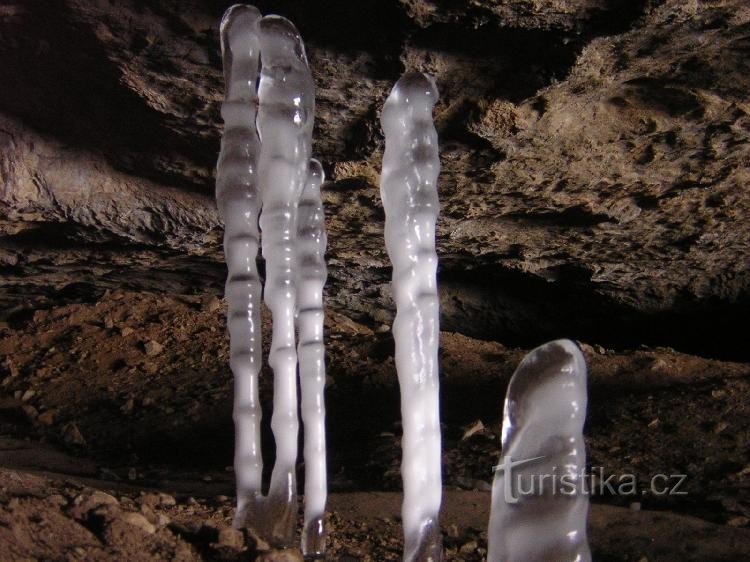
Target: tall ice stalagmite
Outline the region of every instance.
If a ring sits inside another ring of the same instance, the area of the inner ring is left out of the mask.
[[[403,432],[402,455],[404,551],[404,561],[442,561],[442,538],[439,526],[439,514],[442,494],[438,364],[439,308],[436,279],[437,257],[435,246],[435,227],[439,209],[437,182],[439,171],[438,140],[431,113],[439,94],[433,80],[425,74],[410,72],[403,75],[394,87],[384,106],[381,119],[386,141],[380,187],[385,213],[385,238],[387,251],[393,265],[392,286],[397,312],[393,327],[396,348],[395,359],[400,388]]]
[[[321,164],[310,160],[314,110],[314,86],[300,35],[290,21],[275,15],[262,17],[255,7],[237,4],[227,11],[220,26],[227,95],[221,111],[226,125],[217,170],[217,200],[225,225],[225,252],[229,273],[226,288],[230,337],[230,363],[235,379],[234,415],[236,426],[235,468],[239,503],[234,526],[252,528],[275,547],[287,547],[294,542],[297,508],[296,466],[298,431],[296,316],[299,312],[303,413],[310,427],[306,427],[310,497],[307,503],[303,548],[310,556],[323,554],[325,538],[323,520],[326,496],[323,388],[322,290],[325,280],[323,212],[318,189],[323,179]],[[258,380],[261,364],[260,284],[256,263],[259,239],[266,265],[264,299],[273,317],[269,362],[274,372],[274,401],[271,422],[276,448],[276,459],[267,496],[262,496],[262,461],[260,437],[261,410],[258,398]],[[309,197],[318,199],[306,207],[302,255],[298,257],[297,204],[307,182]],[[302,305],[298,311],[298,281]],[[310,228],[319,234],[310,239]]]
[[[305,184],[310,160],[314,111],[314,87],[301,37],[291,22],[279,16],[266,16],[260,21],[261,71],[258,93],[259,105],[257,122],[262,145],[258,166],[259,181],[263,206],[260,218],[262,237],[262,253],[266,263],[265,302],[272,314],[273,326],[269,361],[274,373],[274,394],[271,424],[276,446],[276,459],[269,488],[267,517],[272,526],[270,537],[277,545],[290,545],[294,539],[297,510],[296,476],[297,444],[299,428],[297,386],[297,354],[295,341],[296,273],[297,204]]]
[[[318,161],[313,159],[310,163],[307,181],[298,206],[298,264],[297,320],[299,336],[298,353],[301,395],[301,410],[304,427],[305,490],[305,512],[302,539],[302,552],[307,556],[322,556],[325,551],[325,528],[324,521],[327,493],[325,415],[324,389],[326,376],[325,367],[323,290],[327,275],[327,270],[324,257],[326,246],[325,218],[320,192],[320,186],[324,179],[323,169]]]
[[[263,467],[260,433],[261,411],[258,393],[258,379],[262,363],[260,309],[261,287],[256,264],[259,242],[258,218],[261,206],[257,169],[260,146],[256,125],[258,101],[255,86],[258,74],[260,44],[257,32],[261,12],[251,6],[236,5],[227,10],[221,24],[221,42],[226,88],[226,93],[221,112],[225,125],[217,168],[216,193],[218,208],[225,223],[224,248],[228,271],[225,291],[228,304],[228,326],[230,334],[230,364],[234,377],[235,464],[238,502],[235,524],[240,525],[246,520],[259,522],[263,500],[261,484]]]

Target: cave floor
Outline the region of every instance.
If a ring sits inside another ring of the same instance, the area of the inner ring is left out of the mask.
[[[0,326],[0,521],[0,559],[109,560],[253,560],[255,549],[251,540],[229,529],[232,516],[232,386],[222,300],[210,295],[164,295],[146,292],[108,291],[97,300],[29,307]],[[589,413],[586,431],[590,471],[621,484],[623,475],[632,475],[636,485],[594,495],[589,526],[595,560],[750,560],[750,432],[748,410],[749,365],[687,355],[668,349],[610,350],[580,342],[589,363]],[[393,359],[393,341],[387,326],[366,326],[331,310],[327,317],[328,367],[327,414],[329,445],[331,560],[400,560],[399,402]],[[503,392],[514,369],[526,351],[446,332],[441,335],[445,502],[443,521],[447,560],[482,560],[486,552],[486,526],[492,468],[500,454],[499,434]],[[656,474],[670,475],[672,485],[684,473],[679,495],[655,494],[648,484]],[[272,376],[263,372],[260,396],[270,405]],[[268,453],[273,439],[267,426],[263,439]]]

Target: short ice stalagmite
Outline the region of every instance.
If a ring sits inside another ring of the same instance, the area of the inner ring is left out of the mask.
[[[586,457],[583,433],[587,404],[587,377],[585,361],[579,348],[570,340],[557,340],[534,349],[522,361],[510,381],[504,406],[502,434],[502,460],[495,469],[488,539],[489,545],[488,562],[587,562],[591,560],[586,529],[589,502],[584,476]]]

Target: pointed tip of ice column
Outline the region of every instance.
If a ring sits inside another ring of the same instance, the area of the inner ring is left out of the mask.
[[[314,83],[306,59],[303,40],[297,30],[289,20],[279,16],[265,16],[258,22],[261,54],[261,75],[258,91],[259,102],[258,123],[263,152],[269,158],[260,158],[259,169],[263,205],[296,202],[306,181],[308,160],[310,155],[315,106]]]
[[[262,14],[256,7],[251,5],[238,3],[227,8],[222,17],[220,24],[220,31],[222,34],[226,32],[231,25],[238,21],[254,21],[262,18]]]
[[[423,113],[422,117],[426,119],[432,119],[432,110],[437,102],[439,95],[435,80],[432,76],[416,71],[408,71],[402,75],[393,88],[384,107],[384,126],[388,126],[387,112],[391,107],[407,108]]]
[[[396,95],[403,96],[408,103],[408,97],[420,97],[432,100],[433,104],[437,101],[439,94],[434,77],[424,73],[416,71],[407,71],[401,77],[394,86],[393,91]]]
[[[587,373],[585,359],[579,347],[572,341],[568,339],[559,339],[544,344],[530,351],[522,360],[513,376],[508,390],[509,396],[518,392],[528,392],[530,387],[534,388],[537,383],[546,380],[548,384],[555,382],[562,384],[572,384],[585,386]]]
[[[258,24],[262,14],[253,6],[237,4],[229,8],[224,14],[220,27],[220,41],[223,64],[223,70],[226,87],[225,102],[222,108],[222,115],[225,121],[240,121],[251,122],[255,120],[254,112],[256,93],[255,84],[258,72],[259,49]],[[234,103],[225,103],[230,100]]]

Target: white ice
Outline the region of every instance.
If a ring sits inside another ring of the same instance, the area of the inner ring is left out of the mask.
[[[296,469],[299,423],[297,413],[297,349],[295,339],[298,273],[297,236],[297,205],[311,169],[309,185],[314,197],[323,178],[319,163],[310,161],[314,108],[314,86],[300,35],[289,20],[275,15],[262,17],[255,7],[237,4],[229,9],[222,20],[221,35],[227,93],[222,109],[225,129],[217,171],[217,200],[226,225],[225,252],[229,271],[227,290],[231,356],[230,362],[235,378],[235,407],[236,439],[235,466],[238,490],[238,510],[234,525],[254,528],[274,546],[290,546],[294,539],[297,510]],[[303,246],[304,264],[311,260],[323,278],[317,278],[305,264],[300,297],[306,299],[300,325],[303,360],[313,362],[302,366],[303,412],[310,418],[311,514],[320,519],[321,534],[326,492],[322,394],[324,367],[317,357],[322,355],[322,287],[326,277],[323,260],[324,234],[317,237],[321,247]],[[260,286],[256,264],[260,231],[262,253],[266,263],[264,299],[273,317],[269,362],[274,372],[274,399],[271,423],[276,447],[276,460],[267,497],[261,495],[262,460],[259,428],[261,413],[258,398],[258,375],[261,367]],[[322,209],[319,205],[307,220],[322,232]],[[318,314],[310,318],[306,308],[317,307]],[[305,407],[310,401],[321,404],[319,408]]]
[[[439,514],[442,494],[438,364],[439,306],[436,281],[437,257],[435,246],[435,226],[439,209],[437,182],[439,171],[438,140],[431,113],[439,95],[433,79],[421,73],[410,72],[399,78],[384,106],[381,119],[386,141],[380,188],[385,212],[385,235],[386,247],[393,266],[392,286],[397,312],[393,327],[396,348],[395,359],[400,387],[403,432],[401,469],[404,489],[402,513],[405,545],[403,560],[421,562],[442,560],[442,539],[439,527]]]
[[[587,398],[587,378],[585,361],[578,347],[569,340],[557,340],[536,348],[523,359],[510,381],[505,402],[502,435],[502,459],[496,469],[492,492],[492,505],[488,536],[489,547],[488,562],[587,562],[591,560],[587,539],[588,496],[584,487],[586,454],[582,431],[586,416]]]
[[[260,518],[262,495],[261,483],[263,467],[260,433],[261,411],[258,393],[258,378],[262,362],[261,349],[260,309],[261,286],[256,264],[259,241],[258,219],[261,203],[258,188],[257,160],[261,149],[256,128],[257,96],[255,85],[258,73],[259,47],[257,29],[260,13],[254,7],[235,5],[226,12],[221,24],[221,43],[227,92],[221,109],[225,125],[217,168],[216,192],[218,208],[225,223],[224,248],[228,270],[225,292],[228,304],[228,326],[230,334],[230,364],[234,377],[235,462],[238,502],[235,524],[242,524],[245,520],[256,521]]]
[[[272,314],[272,338],[269,361],[274,373],[273,410],[271,424],[275,440],[276,460],[271,477],[266,515],[272,526],[270,534],[274,543],[287,546],[293,543],[297,511],[296,475],[297,445],[299,431],[297,385],[297,354],[295,340],[296,284],[296,230],[297,204],[305,184],[311,152],[314,106],[314,86],[307,62],[301,37],[291,22],[279,16],[266,16],[259,21],[260,34],[261,72],[258,92],[259,104],[257,120],[261,143],[258,173],[263,207],[260,218],[262,253],[266,263],[265,302]]]
[[[322,556],[325,551],[325,528],[324,521],[327,493],[325,419],[324,389],[326,376],[325,369],[323,289],[326,281],[327,271],[324,257],[326,246],[325,218],[320,192],[320,186],[324,179],[322,167],[317,160],[311,160],[306,183],[298,205],[297,236],[298,247],[297,322],[299,335],[298,352],[303,424],[304,428],[305,489],[305,509],[302,539],[302,551],[305,556]]]

